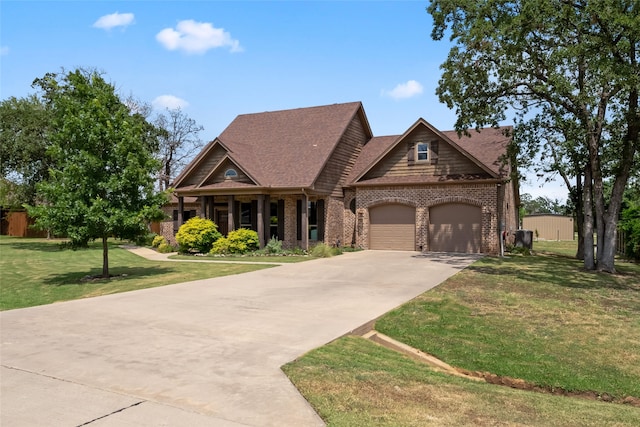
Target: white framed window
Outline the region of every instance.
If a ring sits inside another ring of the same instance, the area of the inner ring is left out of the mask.
[[[238,174],[236,170],[231,168],[227,170],[226,170],[224,175],[225,179],[232,179],[237,178]]]
[[[416,161],[425,161],[429,160],[429,144],[425,142],[420,142],[416,144]]]

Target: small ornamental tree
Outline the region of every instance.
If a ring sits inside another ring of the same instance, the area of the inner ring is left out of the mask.
[[[175,237],[179,247],[179,251],[183,253],[191,252],[208,253],[216,241],[222,237],[221,233],[217,230],[217,225],[211,220],[198,217],[194,217],[185,222],[179,229]]]
[[[154,191],[153,173],[157,170],[158,164],[153,155],[157,148],[153,127],[140,115],[132,114],[115,93],[114,86],[106,82],[99,73],[77,70],[66,74],[48,74],[33,83],[44,92],[43,98],[51,112],[52,119],[48,154],[53,160],[48,179],[37,186],[39,199],[44,203],[28,207],[30,215],[36,218],[36,227],[70,237],[72,247],[85,247],[91,240],[102,239],[103,261],[102,277],[109,278],[108,248],[107,239],[113,237],[130,240],[147,233],[147,222],[163,219],[164,215],[160,208],[168,200],[165,195]]]

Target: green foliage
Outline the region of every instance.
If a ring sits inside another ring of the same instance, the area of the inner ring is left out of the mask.
[[[625,244],[624,248],[625,256],[631,259],[640,260],[640,205],[627,208],[627,209],[622,212],[622,219],[620,222],[620,227],[624,234]]]
[[[222,237],[215,223],[209,219],[197,217],[191,218],[180,227],[175,237],[179,247],[179,252],[184,253],[193,252],[208,253],[216,241]]]
[[[331,257],[342,253],[341,249],[336,247],[332,247],[323,243],[319,243],[311,249],[310,254],[312,257],[321,258]]]
[[[211,253],[214,254],[243,254],[257,250],[259,247],[259,238],[257,232],[248,229],[240,228],[241,229],[234,230],[228,233],[227,237],[223,237],[214,243]]]
[[[562,215],[567,213],[567,207],[558,199],[552,199],[546,196],[539,196],[534,199],[529,193],[524,193],[520,195],[521,207],[524,211],[524,215],[539,214],[555,214]]]
[[[640,3],[609,0],[576,2],[544,0],[486,1],[451,0],[432,0],[427,10],[433,17],[432,39],[438,40],[448,37],[454,44],[441,68],[443,72],[436,91],[440,100],[457,113],[456,129],[463,131],[473,127],[496,126],[505,121],[509,110],[523,123],[535,116],[537,123],[529,129],[542,129],[542,133],[526,139],[521,151],[531,151],[529,141],[545,147],[540,151],[545,168],[560,173],[564,178],[575,177],[585,173],[582,189],[585,214],[595,212],[595,217],[610,220],[598,222],[597,269],[614,272],[614,235],[623,192],[637,159],[640,119],[638,112],[640,82],[638,54]],[[584,266],[588,269],[597,268],[589,239],[594,231],[589,215],[585,220]],[[609,179],[613,184],[611,197],[606,201],[602,186]],[[572,205],[580,207],[576,197]]]
[[[142,234],[136,237],[134,241],[137,246],[150,246],[154,240],[154,239],[158,237],[155,233],[145,233],[147,234]]]
[[[152,247],[157,248],[162,244],[168,244],[168,243],[165,237],[161,235],[158,235],[154,237],[151,244]]]
[[[77,70],[66,74],[47,74],[33,83],[43,91],[43,98],[52,115],[50,143],[46,153],[52,160],[49,179],[38,184],[38,194],[43,203],[28,208],[30,215],[36,218],[36,227],[69,237],[73,246],[81,247],[96,239],[105,241],[109,237],[131,240],[147,233],[147,223],[165,216],[160,208],[166,201],[166,196],[155,192],[153,175],[159,167],[153,155],[157,148],[153,128],[142,116],[132,113],[116,94],[114,85],[107,83],[99,73]],[[104,243],[103,276],[108,277],[108,246]]]
[[[283,253],[282,242],[276,237],[272,237],[269,241],[265,246],[264,250],[265,254],[273,254],[278,255]]]
[[[52,118],[51,111],[36,95],[20,99],[13,97],[3,100],[0,104],[0,205],[13,208],[20,207],[24,204],[34,204],[36,200],[36,184],[47,179],[49,175],[49,167],[53,165],[51,157],[47,152]]]
[[[157,248],[157,251],[161,253],[169,253],[174,252],[174,248],[166,242],[166,239],[165,241],[160,243]]]

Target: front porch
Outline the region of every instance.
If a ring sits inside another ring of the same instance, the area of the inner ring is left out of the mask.
[[[238,195],[220,194],[205,194],[196,196],[178,195],[177,200],[171,207],[171,228],[167,231],[168,221],[164,223],[162,234],[171,242],[175,243],[175,234],[183,223],[194,216],[210,219],[215,222],[220,232],[225,236],[231,231],[241,228],[250,229],[257,232],[261,249],[272,237],[282,241],[284,248],[292,249],[297,247],[306,250],[319,242],[325,242],[327,217],[325,198],[318,195],[299,194],[242,194]]]

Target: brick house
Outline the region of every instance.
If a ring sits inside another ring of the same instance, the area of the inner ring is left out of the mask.
[[[174,242],[174,229],[184,221],[186,215],[198,215],[212,219],[223,233],[242,227],[257,230],[262,245],[275,236],[287,247],[308,248],[319,241],[332,245],[353,245],[368,249],[495,253],[499,251],[500,224],[509,232],[517,227],[517,186],[511,178],[511,166],[503,161],[510,139],[503,130],[485,129],[460,137],[454,131],[440,132],[423,119],[417,120],[403,135],[374,137],[361,103],[355,102],[289,110],[240,115],[217,137],[204,148],[174,181],[176,203],[171,214],[174,220],[163,223],[162,234]]]

